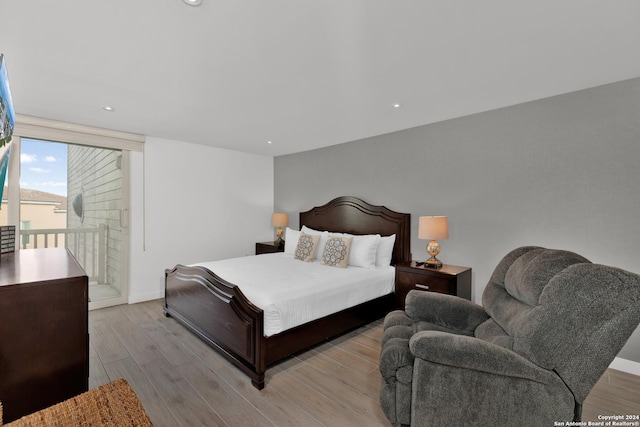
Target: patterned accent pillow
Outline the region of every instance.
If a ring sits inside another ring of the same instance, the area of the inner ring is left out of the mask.
[[[319,235],[311,235],[301,232],[298,241],[294,255],[294,258],[307,262],[311,262],[315,260],[316,256],[316,253],[320,237]]]
[[[347,268],[348,264],[350,249],[353,238],[351,237],[329,237],[326,243],[322,257],[321,263],[325,265],[343,268]]]

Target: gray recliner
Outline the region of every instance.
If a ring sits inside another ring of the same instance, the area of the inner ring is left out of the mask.
[[[584,399],[640,322],[640,276],[617,268],[594,264],[574,253],[537,247],[522,247],[512,251],[500,261],[483,293],[481,306],[456,296],[413,290],[407,295],[405,311],[393,311],[385,317],[380,366],[382,377],[381,400],[382,409],[393,425],[440,426],[554,425],[554,421],[579,421]]]

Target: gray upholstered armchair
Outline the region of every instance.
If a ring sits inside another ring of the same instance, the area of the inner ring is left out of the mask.
[[[418,426],[466,425],[481,426],[512,425],[554,425],[554,421],[579,420],[584,399],[640,322],[640,276],[616,268],[593,264],[584,258],[571,252],[524,246],[507,254],[497,266],[483,294],[481,306],[454,296],[413,290],[407,295],[405,311],[393,311],[385,317],[380,364],[382,377],[381,406],[392,424]]]

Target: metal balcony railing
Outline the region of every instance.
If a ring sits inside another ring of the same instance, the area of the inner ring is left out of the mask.
[[[20,230],[20,245],[21,249],[67,247],[88,275],[90,283],[106,284],[107,250],[107,226],[103,223],[96,227],[65,229],[38,229]]]

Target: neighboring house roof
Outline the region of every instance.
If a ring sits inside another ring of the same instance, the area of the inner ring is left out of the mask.
[[[60,211],[67,211],[67,197],[38,190],[21,188],[20,191],[20,197],[21,203],[46,204],[53,204],[57,205],[55,210]],[[6,195],[8,190],[6,186],[4,189],[2,203],[7,203]]]

